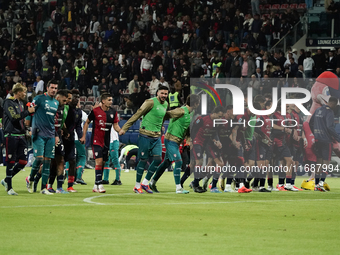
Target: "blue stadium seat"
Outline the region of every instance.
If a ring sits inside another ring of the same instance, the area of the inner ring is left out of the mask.
[[[131,127],[130,129],[135,130],[139,130],[141,121],[139,120],[137,120]]]
[[[119,122],[119,126],[121,127],[128,121],[126,120],[120,120]]]
[[[119,140],[120,142],[125,144],[129,144],[130,137],[131,133],[129,132],[125,133],[123,136],[119,136]]]
[[[139,133],[133,132],[135,133],[131,133],[130,136],[130,143],[136,145],[138,145],[138,139]]]

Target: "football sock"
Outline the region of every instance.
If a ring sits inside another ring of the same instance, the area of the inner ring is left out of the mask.
[[[264,187],[265,185],[265,181],[266,179],[265,178],[261,178],[260,181],[260,187]]]
[[[181,186],[183,187],[184,182],[190,177],[190,166],[187,166],[184,173],[181,178]]]
[[[103,174],[103,180],[108,181],[109,181],[110,168],[108,162],[106,162],[104,167]]]
[[[320,174],[315,174],[315,185],[318,185],[319,183],[320,178]]]
[[[13,174],[12,178],[13,177],[23,169],[24,169],[27,163],[27,161],[26,160],[22,160],[20,159],[17,164],[14,165],[13,170]]]
[[[96,185],[100,185],[102,181],[102,179],[103,169],[101,165],[96,165],[95,168],[95,183]]]
[[[268,178],[268,186],[273,187],[273,178]]]
[[[162,176],[165,171],[171,164],[172,163],[168,160],[170,159],[165,159],[158,167],[153,178],[156,181],[158,181],[161,176]]]
[[[232,184],[233,178],[227,178],[226,185],[231,185]]]
[[[182,162],[180,159],[179,161],[175,161],[175,168],[173,172],[175,183],[176,185],[180,185],[180,175],[182,167]]]
[[[38,172],[35,176],[34,179],[34,183],[36,186],[39,182],[41,178],[41,173]]]
[[[13,167],[15,163],[15,161],[9,161],[11,162],[7,162],[6,171],[6,176],[5,181],[7,184],[8,188],[7,190],[13,189],[12,188],[12,183],[13,171]]]
[[[147,159],[141,159],[138,164],[137,166],[136,179],[136,183],[140,183],[143,175],[144,171],[147,161]],[[138,188],[137,185],[136,188]]]
[[[119,168],[120,169],[115,169],[116,176],[116,180],[118,180],[119,182],[120,178],[121,169]]]
[[[33,181],[36,174],[38,173],[40,166],[43,162],[43,158],[41,157],[37,157],[34,161],[32,165],[30,176],[30,180]]]
[[[151,164],[152,165],[150,165],[145,178],[148,180],[150,180],[160,164],[161,164],[162,160],[161,156],[154,156],[153,160]]]
[[[211,189],[217,188],[216,187],[218,181],[218,178],[215,178],[214,176],[212,183]]]
[[[41,190],[45,189],[46,188],[46,184],[47,184],[50,173],[50,171],[51,159],[45,159],[43,160],[42,177],[42,183],[41,188],[42,186]]]
[[[279,178],[279,185],[284,185],[284,182],[285,178]]]
[[[63,175],[59,175],[58,177],[57,175],[57,189],[61,189],[64,181],[64,179]]]

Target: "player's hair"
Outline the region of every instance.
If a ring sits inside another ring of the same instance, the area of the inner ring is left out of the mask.
[[[189,106],[192,106],[200,102],[200,97],[198,95],[194,94],[190,94],[187,98],[186,100],[186,104]]]
[[[50,80],[47,85],[47,88],[49,88],[51,84],[57,84],[57,85],[60,83],[56,80]]]
[[[262,110],[262,108],[260,104],[261,103],[255,102],[253,105],[253,107],[257,110]]]
[[[233,109],[233,105],[228,105],[226,108],[226,110],[232,110]]]
[[[273,101],[269,100],[265,103],[265,107],[269,106],[273,103],[271,102]]]
[[[337,98],[333,96],[332,95],[329,99],[329,103],[338,104],[338,98]]]
[[[157,90],[156,94],[159,93],[157,92],[161,90],[165,90],[169,91],[169,88],[163,85],[159,85],[158,89]]]
[[[108,93],[104,93],[101,95],[100,102],[101,102],[106,99],[110,97],[112,97],[112,95]]]
[[[27,88],[20,83],[16,83],[13,87],[12,89],[12,93],[15,94],[19,93],[17,92],[27,91]]]
[[[68,93],[67,90],[63,89],[59,90],[58,90],[56,94],[56,96],[61,95],[59,96],[63,96],[67,98],[68,97]]]
[[[78,89],[72,89],[71,92],[72,95],[76,94],[77,95],[81,94],[80,93]]]
[[[65,89],[65,90],[67,94],[72,94],[72,91],[67,89]]]
[[[265,97],[261,95],[257,95],[256,97],[255,95],[254,102],[259,103],[264,103],[266,101]]]
[[[213,110],[212,114],[213,113],[217,113],[221,112],[225,113],[226,111],[224,107],[222,106],[216,106]]]

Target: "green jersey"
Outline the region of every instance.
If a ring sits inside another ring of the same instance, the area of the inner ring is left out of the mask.
[[[141,128],[149,131],[156,132],[160,132],[163,123],[163,119],[166,113],[167,108],[168,106],[168,102],[164,102],[162,105],[158,100],[157,97],[153,97],[155,98],[150,98],[152,99],[154,104],[152,108],[148,113],[144,115],[141,125]]]
[[[253,138],[255,127],[254,127],[256,124],[256,116],[252,116],[254,117],[250,117],[249,122],[250,125],[246,128],[245,133],[245,139],[250,140],[250,142]]]
[[[188,108],[185,106],[181,107],[184,111],[185,112],[183,116],[179,118],[172,118],[170,121],[167,132],[168,133],[181,139],[184,139],[184,136],[188,129],[190,125],[190,114]]]
[[[55,124],[55,116],[58,109],[59,103],[57,100],[51,97],[46,93],[35,97],[32,103],[36,105],[32,126],[32,135],[37,135],[48,138],[56,137]]]

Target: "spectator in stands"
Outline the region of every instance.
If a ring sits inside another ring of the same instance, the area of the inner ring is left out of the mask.
[[[303,68],[305,76],[307,79],[312,78],[313,70],[313,69],[315,65],[314,61],[311,57],[311,52],[309,51],[307,52],[306,53],[306,57],[303,61]]]
[[[98,90],[100,93],[101,96],[103,93],[107,93],[109,89],[108,83],[107,82],[105,78],[103,76],[101,79],[101,82],[98,87]]]
[[[140,86],[138,80],[138,75],[134,75],[134,76],[133,80],[130,81],[128,85],[128,92],[131,93],[132,93],[133,90],[134,92],[135,87],[139,93],[140,89]]]
[[[36,95],[37,93],[38,95],[39,91],[44,92],[44,82],[41,78],[41,76],[38,76],[36,79],[37,83],[35,91]]]
[[[120,72],[119,70],[119,74],[120,73],[119,77],[119,81],[121,86],[123,90],[126,90],[127,86],[127,81],[129,74],[128,68],[126,60],[122,60]]]
[[[177,76],[174,75],[172,78],[172,87],[174,87],[176,92],[177,92],[181,95],[179,96],[182,96],[182,85],[180,81],[181,80],[178,80]]]
[[[159,86],[159,81],[160,80],[156,79],[156,75],[154,73],[152,76],[152,80],[150,82],[150,86],[149,86],[151,97],[154,97],[155,96]]]
[[[71,59],[67,59],[67,60],[62,66],[60,70],[60,74],[61,78],[67,86],[67,90],[68,88],[69,90],[73,87],[71,85],[71,81],[73,74],[73,70],[72,66]]]
[[[159,81],[160,80],[162,76],[166,81],[168,79],[168,75],[167,74],[164,70],[164,66],[162,65],[161,64],[158,68],[158,69],[156,73],[156,77]]]
[[[152,63],[148,52],[146,52],[144,58],[143,58],[140,66],[140,70],[143,77],[144,83],[151,80],[151,77]]]
[[[85,69],[81,69],[83,70],[80,70],[80,73],[78,77],[78,84],[80,95],[81,96],[88,96],[88,91],[87,91],[89,84],[88,76],[85,72]]]
[[[243,57],[242,71],[241,73],[243,78],[250,78],[252,74],[256,73],[255,72],[255,64],[252,58],[248,57],[247,54],[244,54]]]
[[[160,84],[169,88],[169,85],[167,81],[166,82],[164,77],[161,77],[159,83]]]
[[[110,93],[113,97],[113,105],[120,105],[122,90],[121,86],[120,86],[118,78],[115,78],[112,85],[111,85],[110,89]]]

